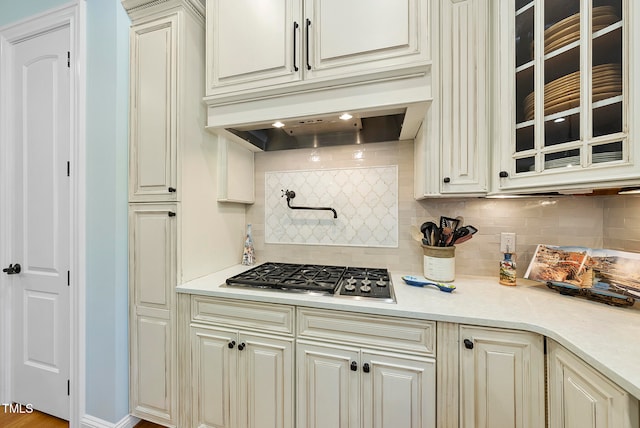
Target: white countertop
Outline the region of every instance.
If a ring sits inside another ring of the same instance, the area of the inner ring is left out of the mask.
[[[440,292],[436,287],[419,288],[406,285],[401,277],[408,273],[392,272],[392,279],[397,300],[397,304],[328,296],[321,296],[244,288],[219,287],[229,278],[250,268],[238,265],[219,272],[188,282],[177,287],[178,292],[202,295],[366,313],[525,330],[542,334],[559,342],[640,400],[640,303],[628,308],[613,307],[581,298],[564,296],[540,283],[519,279],[516,287],[500,286],[497,278],[473,276],[457,276],[454,282],[456,289],[453,293]]]

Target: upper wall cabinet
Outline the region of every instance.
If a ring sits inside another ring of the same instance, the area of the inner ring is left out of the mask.
[[[488,190],[487,173],[489,166],[488,148],[490,124],[490,73],[491,61],[489,0],[441,0],[433,7],[437,19],[432,25],[439,30],[434,32],[434,55],[438,60],[431,71],[434,88],[434,98],[422,126],[415,139],[415,167],[414,190],[416,198],[444,196],[474,196],[486,194]]]
[[[632,119],[640,113],[639,81],[630,77],[640,73],[640,51],[636,45],[640,39],[640,7],[631,0],[517,0],[513,2],[494,2],[500,23],[496,41],[498,68],[496,87],[496,139],[500,146],[496,153],[494,179],[496,191],[541,191],[619,186],[637,183],[640,176],[638,152],[640,148],[640,131]]]
[[[246,0],[233,1],[207,0],[207,69],[206,88],[207,96],[215,98],[233,94],[253,93],[285,87],[288,91],[292,88],[309,89],[304,83],[315,82],[315,87],[324,85],[319,83],[338,78],[369,79],[373,75],[395,74],[408,67],[426,63],[430,56],[427,26],[428,18],[428,0],[404,0],[391,2],[384,0],[267,0],[258,3]]]
[[[129,174],[129,197],[131,202],[158,201],[178,201],[177,169],[176,98],[177,89],[175,79],[177,64],[175,60],[177,31],[176,27],[178,18],[175,14],[159,19],[148,20],[132,27],[131,32],[131,89],[130,159]]]

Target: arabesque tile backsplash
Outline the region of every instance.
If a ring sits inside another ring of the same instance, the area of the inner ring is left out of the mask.
[[[628,251],[640,251],[640,196],[590,196],[536,197],[517,199],[493,199],[475,198],[414,200],[413,195],[413,145],[410,141],[373,144],[257,153],[255,158],[256,176],[256,203],[247,208],[247,221],[253,224],[256,257],[259,262],[267,261],[372,266],[383,266],[396,271],[421,273],[422,269],[422,248],[411,236],[411,225],[420,226],[424,221],[438,219],[442,215],[453,217],[463,216],[466,224],[475,225],[479,230],[473,239],[456,247],[456,273],[497,276],[501,254],[499,250],[500,232],[513,232],[517,234],[517,249],[518,275],[522,277],[538,242],[553,245],[578,245],[599,248],[603,247]],[[265,173],[272,171],[291,171],[381,166],[398,165],[398,216],[399,238],[397,248],[385,248],[284,244],[265,244]]]

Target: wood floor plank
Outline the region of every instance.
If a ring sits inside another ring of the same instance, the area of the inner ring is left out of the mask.
[[[7,406],[6,410],[0,405],[0,428],[68,428],[69,425],[67,421],[49,415],[35,410],[31,413],[12,413]],[[134,428],[164,428],[163,426],[147,421],[141,420]]]
[[[0,407],[0,427],[5,428],[68,428],[69,425],[67,421],[45,414],[35,410],[31,413],[12,413],[8,408]]]

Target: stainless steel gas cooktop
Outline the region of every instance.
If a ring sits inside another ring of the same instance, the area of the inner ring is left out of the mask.
[[[387,269],[380,268],[352,267],[305,264],[277,263],[267,262],[242,273],[226,279],[227,286],[269,289],[290,292],[300,292],[321,295],[335,295],[341,297],[350,297],[356,299],[375,299],[386,302],[395,302],[395,296],[390,274]]]

